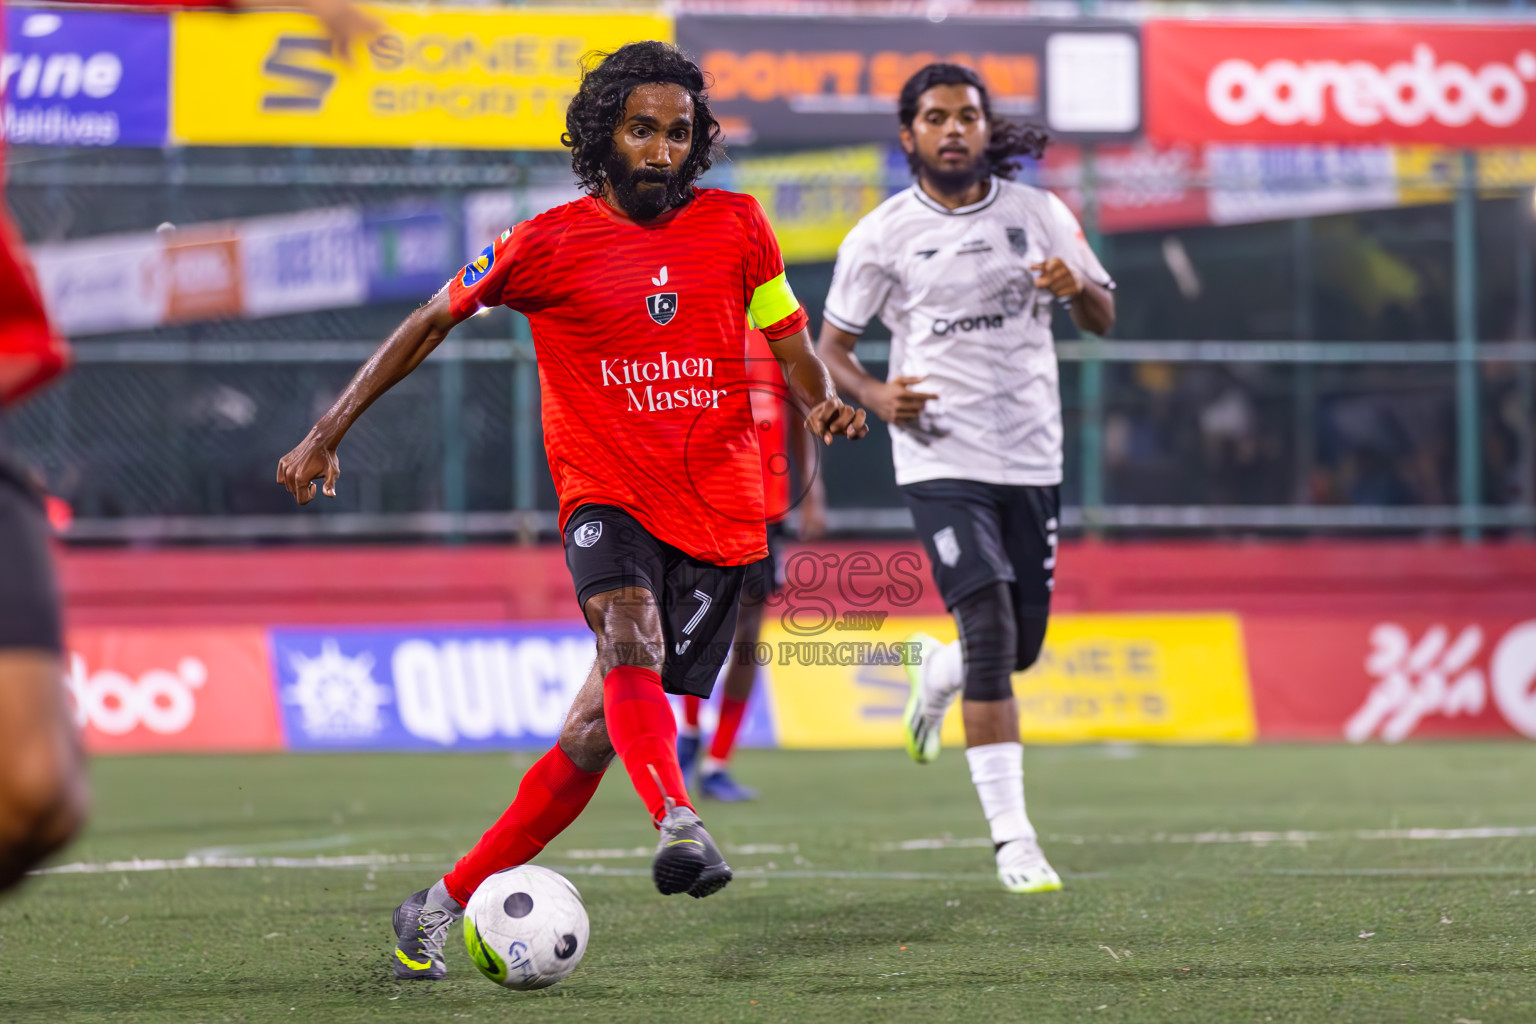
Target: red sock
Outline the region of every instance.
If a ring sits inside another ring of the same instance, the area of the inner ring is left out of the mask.
[[[698,731],[700,717],[701,699],[690,695],[683,698],[684,714],[684,725],[691,730],[695,735]]]
[[[503,869],[528,862],[578,817],[595,792],[603,774],[583,772],[557,745],[532,766],[523,776],[514,801],[498,820],[443,879],[449,893],[462,904],[466,904],[474,891],[488,876]]]
[[[677,732],[675,719],[658,674],[652,670],[629,666],[617,666],[604,679],[604,712],[610,742],[630,775],[633,785],[657,823],[665,813],[665,799],[669,797],[679,806],[692,808],[677,759],[676,746]]]
[[[739,729],[742,724],[748,701],[727,697],[723,697],[719,718],[709,751],[710,758],[723,764],[729,760],[733,751]]]

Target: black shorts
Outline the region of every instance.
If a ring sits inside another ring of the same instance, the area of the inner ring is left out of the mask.
[[[0,648],[40,649],[62,653],[62,616],[49,543],[50,532],[42,499],[25,479],[20,470],[7,462],[0,452]]]
[[[661,676],[666,692],[708,697],[730,650],[742,585],[749,566],[721,566],[701,561],[654,537],[631,514],[611,505],[583,505],[574,511],[564,529],[565,555],[582,608],[593,594],[632,586],[650,591],[660,605],[665,652]]]
[[[768,557],[745,566],[746,573],[743,583],[741,599],[742,603],[764,604],[769,597],[781,590],[785,581],[782,551],[787,535],[781,524],[769,524],[767,534]]]
[[[1009,486],[957,479],[942,479],[909,484],[901,489],[928,554],[938,588],[948,609],[974,592],[998,582],[1010,583],[1017,615],[1047,617],[1054,580],[1059,512],[1059,486]]]

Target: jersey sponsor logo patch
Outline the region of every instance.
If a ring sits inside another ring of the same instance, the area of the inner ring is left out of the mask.
[[[580,525],[574,532],[573,539],[577,546],[583,548],[590,548],[600,539],[603,530],[602,521],[591,521]]]
[[[952,333],[999,329],[1003,327],[1006,318],[1004,314],[972,316],[954,320],[940,319],[934,321],[933,334],[944,337]]]
[[[494,265],[494,244],[483,249],[477,258],[465,267],[462,277],[462,283],[465,288],[472,287],[485,277]]]
[[[1026,229],[1019,227],[1008,227],[1006,233],[1010,247],[1016,255],[1023,256],[1027,254],[1029,241]]]
[[[952,526],[947,526],[934,534],[933,539],[936,552],[941,562],[948,567],[954,567],[960,559],[961,549],[955,530]]]
[[[659,325],[666,326],[674,317],[678,308],[678,294],[669,292],[656,294],[646,297],[646,304],[648,312],[652,320]]]

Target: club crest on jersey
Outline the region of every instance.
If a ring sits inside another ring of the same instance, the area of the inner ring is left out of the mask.
[[[1008,227],[1006,233],[1011,249],[1016,255],[1023,256],[1027,255],[1028,247],[1028,238],[1026,230],[1020,227]]]
[[[645,299],[648,312],[652,320],[659,325],[667,325],[674,317],[678,308],[678,294],[673,292],[650,295]]]
[[[491,269],[494,264],[494,245],[489,245],[472,262],[465,267],[462,277],[462,283],[465,288],[472,287],[482,279]]]
[[[580,525],[574,533],[572,538],[579,548],[590,548],[599,540],[602,534],[602,521],[591,521]]]

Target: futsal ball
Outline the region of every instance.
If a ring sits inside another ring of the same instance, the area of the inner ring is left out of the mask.
[[[589,934],[589,920],[579,893],[569,880],[552,870],[523,864],[491,875],[473,893],[464,914],[464,933],[468,953],[480,972],[497,984],[516,990],[533,990],[553,985],[568,976],[585,955]]]

